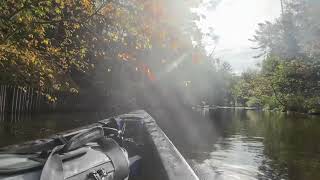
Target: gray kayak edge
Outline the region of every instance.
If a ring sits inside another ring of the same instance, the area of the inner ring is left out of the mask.
[[[157,124],[155,120],[144,110],[139,110],[130,113],[117,116],[120,118],[127,120],[127,121],[137,119],[141,120],[149,138],[152,142],[151,143],[159,156],[160,159],[169,180],[199,180],[199,179],[193,170],[178,150],[171,141]]]
[[[125,121],[133,121],[142,124],[148,138],[152,147],[156,152],[157,156],[159,156],[160,162],[165,171],[168,180],[199,180],[199,179],[193,170],[178,150],[171,141],[157,124],[155,120],[144,110],[138,110],[128,113],[113,117],[115,118],[119,118]],[[12,145],[0,148],[0,152],[15,153],[24,153],[33,152],[40,149],[45,150],[49,150],[55,147],[56,143],[57,137],[61,136],[66,138],[74,135],[80,132],[92,127],[101,126],[101,123],[106,122],[111,118],[99,121],[100,123],[94,123],[90,125],[74,129],[56,134],[54,136],[47,138],[35,140],[19,144]]]

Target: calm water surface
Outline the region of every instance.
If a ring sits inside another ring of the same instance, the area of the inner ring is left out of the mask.
[[[107,115],[103,115],[103,113],[93,112],[95,113],[54,113],[33,115],[27,114],[16,114],[8,115],[0,114],[0,147],[12,144],[15,144],[36,139],[47,137],[58,132],[64,131],[90,124],[108,117]]]
[[[182,151],[191,165],[199,176],[201,180],[285,180],[320,180],[320,117],[315,116],[293,115],[288,115],[280,113],[238,110],[217,110],[209,114],[207,110],[202,113],[208,121],[206,126],[212,126],[215,132],[214,136],[204,136],[201,141],[196,141],[194,146],[188,145],[184,147],[177,143],[178,148]],[[25,115],[21,116],[14,115],[10,116],[0,116],[0,146],[8,145],[39,138],[46,137],[54,133],[86,125],[105,118],[111,116],[100,113],[68,113],[66,114],[47,114],[32,116]],[[172,136],[173,142],[182,142],[176,137]],[[185,131],[190,134],[192,129],[197,128],[194,124],[191,129]],[[172,120],[168,123],[172,125]]]
[[[186,154],[188,160],[192,165],[199,177],[204,180],[210,180],[214,179],[221,180],[258,180],[320,180],[320,117],[300,115],[288,115],[280,113],[238,110],[217,110],[211,113],[205,112],[215,128],[219,133],[217,138],[207,139],[205,148],[194,150]]]

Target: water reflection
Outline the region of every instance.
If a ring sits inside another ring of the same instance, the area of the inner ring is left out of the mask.
[[[89,124],[105,118],[110,116],[103,113],[94,112],[90,113],[52,113],[32,115],[30,114],[0,114],[0,147],[8,145],[41,138],[47,137],[55,133],[71,129]]]
[[[264,180],[268,179],[277,180],[283,179],[298,180],[302,179],[311,180],[316,180],[320,179],[320,143],[318,142],[320,138],[320,117],[299,115],[287,115],[278,113],[238,110],[225,110],[205,111],[201,113],[206,118],[199,118],[186,111],[179,120],[175,113],[165,113],[172,115],[167,118],[160,116],[156,117],[159,122],[168,132],[169,136],[187,158],[201,179],[207,180],[230,180],[245,179]],[[18,143],[24,141],[46,137],[54,133],[86,125],[110,116],[110,114],[98,113],[72,113],[33,115],[6,115],[0,114],[1,119],[0,124],[0,146]],[[183,137],[188,137],[189,141],[182,141]],[[201,130],[195,131],[191,131],[197,128]]]
[[[287,115],[280,113],[263,112],[239,110],[217,110],[212,112],[210,117],[214,125],[219,132],[220,138],[213,138],[211,142],[207,140],[211,145],[208,149],[203,149],[186,153],[190,162],[201,179],[218,179],[216,180],[225,179],[257,179],[261,180],[270,179],[290,179],[294,180],[303,179],[313,180],[320,179],[320,143],[318,143],[320,136],[320,118],[316,117],[299,115]]]

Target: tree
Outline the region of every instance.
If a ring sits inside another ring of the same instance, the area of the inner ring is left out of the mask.
[[[260,105],[270,109],[279,108],[283,110],[289,110],[303,112],[319,112],[319,77],[319,56],[318,51],[320,48],[316,45],[320,42],[317,33],[320,29],[318,15],[316,10],[320,8],[320,3],[314,1],[292,0],[287,2],[286,7],[280,18],[273,23],[267,22],[260,24],[252,41],[256,42],[258,46],[255,48],[262,50],[262,54],[265,58],[262,63],[260,72],[253,78],[249,80],[243,75],[242,80],[236,85],[234,89],[236,97],[244,97],[249,101],[248,99],[253,98],[260,103]],[[251,91],[241,91],[241,88],[246,89],[251,89]],[[248,84],[252,87],[246,88]]]
[[[70,1],[53,0],[42,1],[20,0],[4,1],[0,6],[0,65],[2,69],[0,73],[0,82],[13,85],[39,87],[43,93],[48,88],[63,91],[89,91],[95,94],[105,94],[116,91],[123,95],[144,87],[145,81],[160,81],[162,73],[166,73],[167,66],[182,57],[186,57],[184,61],[190,60],[194,53],[199,55],[199,62],[206,58],[206,54],[201,44],[201,34],[195,23],[199,16],[189,9],[196,6],[201,2],[196,0],[188,1],[132,0],[128,1],[106,0],[92,0]]]

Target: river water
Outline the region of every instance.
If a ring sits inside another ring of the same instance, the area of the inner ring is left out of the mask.
[[[72,129],[90,124],[103,119],[107,118],[109,116],[102,113],[95,112],[91,113],[84,112],[86,113],[50,113],[33,115],[29,114],[12,114],[8,115],[0,114],[0,147],[7,146],[7,145],[21,143],[27,141],[43,138],[47,137],[56,133]]]
[[[270,180],[320,180],[320,117],[293,114],[289,115],[282,113],[266,112],[242,110],[229,110],[217,110],[209,112],[202,112],[220,132],[218,138],[207,139],[206,144],[206,149],[202,149],[186,153],[187,158],[201,179],[206,180]]]
[[[223,109],[225,110],[206,111],[200,112],[208,121],[207,126],[212,126],[217,131],[215,137],[204,136],[202,141],[197,141],[197,146],[202,148],[188,148],[178,145],[178,147],[199,176],[201,180],[291,180],[320,180],[320,116],[293,115],[289,115],[281,113],[256,111]],[[32,116],[28,115],[22,116],[13,115],[4,117],[0,115],[0,146],[8,145],[39,138],[46,137],[57,132],[83,126],[105,118],[109,116],[101,113],[65,113],[63,114],[47,114]],[[180,142],[174,136],[174,142]]]

